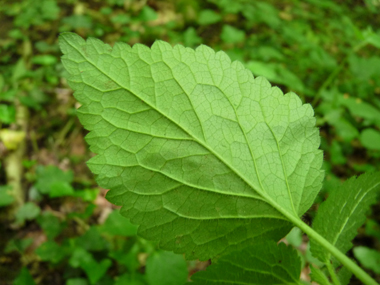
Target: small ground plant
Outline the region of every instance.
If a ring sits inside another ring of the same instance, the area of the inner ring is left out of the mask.
[[[78,111],[79,120],[90,132],[86,137],[92,151],[97,154],[88,163],[100,186],[109,189],[107,197],[112,203],[122,206],[121,213],[139,226],[138,234],[147,239],[157,241],[163,249],[185,254],[187,259],[212,260],[212,265],[205,271],[192,275],[192,284],[303,284],[299,279],[301,264],[296,251],[279,242],[295,225],[311,238],[311,252],[325,265],[319,268],[311,267],[311,278],[320,284],[348,284],[352,273],[365,284],[378,284],[346,255],[370,205],[375,202],[380,185],[380,173],[368,173],[357,178],[353,177],[332,192],[327,200],[321,204],[311,227],[302,220],[302,216],[312,205],[322,185],[324,174],[322,170],[323,152],[319,150],[320,138],[311,105],[302,103],[295,93],[284,94],[262,77],[255,77],[237,61],[232,62],[224,52],[215,52],[207,46],[200,46],[195,50],[178,45],[174,47],[162,41],[155,42],[151,48],[138,44],[131,46],[118,42],[112,47],[92,37],[86,41],[74,33],[63,33],[60,37],[60,45],[64,55],[62,61],[68,73],[67,79],[81,105]]]

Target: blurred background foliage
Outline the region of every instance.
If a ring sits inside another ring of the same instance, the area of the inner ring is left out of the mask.
[[[326,181],[316,203],[304,218],[308,220],[314,215],[319,203],[345,178],[368,171],[380,170],[380,0],[268,0],[264,1],[244,0],[94,0],[87,1],[69,0],[0,0],[0,253],[0,284],[64,284],[73,285],[96,284],[171,284],[176,285],[184,283],[191,274],[206,267],[208,262],[186,262],[182,256],[160,251],[157,245],[136,236],[136,228],[120,215],[117,208],[108,203],[104,197],[106,190],[97,187],[93,177],[84,163],[91,155],[84,140],[85,132],[76,118],[76,103],[64,79],[57,39],[60,32],[73,31],[84,37],[97,37],[110,44],[117,41],[150,45],[157,39],[194,48],[203,43],[217,50],[223,50],[234,60],[239,60],[257,76],[263,76],[286,92],[295,91],[305,103],[313,105],[322,137],[321,146],[325,154]],[[376,204],[369,215],[367,221],[354,242],[358,247],[349,254],[380,281],[380,203]],[[305,264],[318,262],[309,254],[307,240],[295,228],[287,237],[287,242],[298,249]],[[308,272],[306,267],[301,278],[308,284]],[[351,284],[361,284],[352,279]]]

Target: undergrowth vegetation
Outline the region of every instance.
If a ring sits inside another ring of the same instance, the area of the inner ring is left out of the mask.
[[[205,269],[210,261],[185,261],[182,255],[160,250],[169,246],[145,240],[137,235],[137,227],[120,215],[119,208],[104,200],[106,189],[99,188],[84,162],[92,157],[83,138],[86,134],[76,117],[78,106],[65,79],[57,38],[62,32],[74,32],[85,38],[94,37],[112,45],[116,42],[141,43],[150,47],[157,39],[164,40],[172,46],[179,44],[193,48],[203,44],[225,52],[232,61],[238,60],[255,76],[263,76],[286,93],[295,91],[303,103],[310,103],[314,110],[316,125],[320,132],[320,149],[324,151],[322,168],[325,178],[321,190],[310,208],[302,217],[309,224],[317,214],[320,204],[351,176],[378,171],[380,166],[380,65],[379,0],[354,1],[242,1],[231,0],[187,1],[139,1],[115,0],[82,2],[78,1],[43,0],[37,5],[35,1],[23,0],[15,2],[5,1],[0,2],[0,154],[0,234],[0,277],[5,284],[180,284],[190,280],[192,273]],[[379,283],[380,208],[378,199],[368,212],[348,254]],[[285,242],[295,249],[300,258],[301,280],[306,284],[310,284],[309,268],[323,268],[318,253],[311,251],[308,238],[296,226],[287,236]],[[363,284],[353,277],[349,284]]]

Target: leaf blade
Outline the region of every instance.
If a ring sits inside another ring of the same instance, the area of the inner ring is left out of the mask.
[[[78,110],[80,122],[91,131],[86,138],[96,156],[89,161],[88,166],[97,176],[97,181],[102,187],[112,189],[106,197],[113,203],[123,205],[122,213],[141,226],[138,232],[148,239],[160,239],[164,248],[186,253],[189,257],[206,259],[222,252],[229,247],[240,247],[256,239],[280,239],[290,227],[281,211],[297,217],[305,212],[312,203],[320,188],[323,175],[321,170],[322,154],[318,149],[319,139],[311,106],[302,104],[296,95],[291,93],[284,96],[279,89],[273,88],[264,78],[256,78],[238,62],[231,63],[227,55],[204,46],[194,50],[178,46],[173,47],[163,42],[156,42],[150,49],[142,45],[130,46],[118,43],[112,48],[94,39],[85,41],[72,34],[63,33],[60,39],[61,49],[65,54],[62,60],[70,75],[68,79],[77,99],[84,105]]]
[[[299,284],[299,279],[301,271],[301,262],[295,249],[282,243],[278,245],[274,242],[267,242],[262,244],[258,244],[254,246],[248,247],[242,251],[232,253],[222,257],[212,264],[206,270],[195,273],[191,278],[194,285],[201,284],[266,284]]]
[[[365,222],[365,213],[369,208],[371,204],[375,203],[377,193],[380,188],[380,172],[374,173],[367,173],[357,177],[352,177],[346,181],[330,194],[329,198],[319,206],[317,215],[314,220],[313,224],[313,228],[324,237],[333,245],[337,247],[341,252],[346,253],[352,246],[351,240],[357,235],[357,229]],[[311,250],[314,255],[323,262],[329,262],[331,255],[319,244],[311,239]]]

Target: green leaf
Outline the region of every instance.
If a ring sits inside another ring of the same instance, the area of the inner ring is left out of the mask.
[[[97,197],[99,193],[99,189],[95,188],[93,189],[86,189],[78,191],[75,191],[73,194],[73,196],[82,198],[84,202],[85,201],[90,202],[94,201]]]
[[[171,252],[159,251],[149,256],[146,263],[146,278],[150,285],[174,285],[183,284],[186,282],[188,274],[187,265],[182,255],[175,254]]]
[[[287,247],[283,242],[278,245],[274,242],[268,242],[263,244],[258,244],[240,251],[223,256],[210,266],[205,271],[201,271],[193,275],[191,278],[193,282],[188,284],[198,285],[215,284],[221,285],[234,284],[260,285],[265,284],[299,284],[299,280],[301,271],[301,263],[296,250],[291,247]]]
[[[141,266],[139,261],[137,257],[139,253],[140,251],[141,253],[141,247],[136,239],[137,238],[129,238],[127,241],[123,240],[124,241],[126,241],[121,245],[115,250],[113,250],[109,251],[109,257],[111,257],[116,260],[118,264],[123,265],[128,269],[128,271],[136,272]]]
[[[22,78],[26,75],[28,70],[27,69],[24,58],[20,58],[16,64],[15,63],[13,70],[11,83],[16,84],[18,80]]]
[[[19,253],[23,254],[24,251],[33,243],[33,239],[31,238],[27,238],[23,239],[13,239],[9,240],[4,250],[5,253],[9,253],[15,251],[19,252]]]
[[[352,273],[347,267],[343,266],[338,272],[337,276],[340,282],[340,285],[348,285],[353,274]]]
[[[110,259],[104,259],[99,262],[97,262],[91,254],[81,247],[76,247],[69,261],[69,263],[72,267],[76,268],[80,267],[84,270],[89,279],[91,284],[95,284],[97,281],[103,277],[112,263]]]
[[[131,285],[146,285],[145,276],[141,274],[135,273],[133,275],[129,273],[126,273],[121,276],[119,276],[114,284],[115,285],[122,285],[126,284]],[[164,283],[162,283],[162,285],[166,284]]]
[[[266,63],[259,61],[255,61],[251,60],[246,64],[248,69],[250,69],[253,73],[255,75],[259,76],[263,76],[269,80],[276,82],[281,81],[281,78],[278,76],[276,68],[277,68],[277,65],[272,63]]]
[[[242,42],[245,38],[245,32],[242,30],[240,30],[232,26],[226,24],[224,25],[223,26],[221,36],[220,36],[223,42],[233,44]]]
[[[17,223],[21,224],[25,222],[25,220],[32,220],[36,218],[40,213],[41,210],[40,209],[37,205],[31,202],[27,202],[18,209],[15,215]]]
[[[11,205],[14,201],[15,200],[13,196],[9,194],[11,191],[12,187],[7,185],[3,186],[0,186],[0,207]]]
[[[361,33],[364,39],[364,41],[376,47],[376,48],[380,49],[380,35],[372,30],[372,27],[369,27]],[[368,5],[373,5],[376,3],[374,2]],[[370,1],[365,1],[368,3],[370,3]]]
[[[14,122],[15,120],[15,107],[11,105],[0,104],[0,123],[9,124]]]
[[[48,239],[52,239],[56,237],[62,230],[66,225],[62,223],[60,219],[51,213],[52,212],[44,211],[37,219],[38,223],[47,235]]]
[[[244,9],[242,9],[242,14],[249,20],[256,22],[261,22],[265,23],[271,27],[271,28],[275,29],[281,24],[281,20],[279,18],[279,11],[272,5],[274,4],[267,3],[263,1],[253,1],[250,3],[252,3],[256,4],[251,6],[246,4],[244,5]]]
[[[88,285],[88,283],[86,279],[82,278],[71,278],[66,281],[66,285]]]
[[[101,236],[97,228],[93,226],[84,234],[76,239],[76,246],[80,247],[89,251],[99,251],[103,250],[107,248],[107,243],[105,239]]]
[[[303,238],[302,237],[302,232],[299,228],[295,227],[287,234],[286,239],[290,245],[292,245],[295,247],[299,247],[302,243]]]
[[[380,227],[379,223],[375,222],[377,221],[372,219],[367,219],[367,221],[365,227],[365,234],[371,236],[375,237],[380,240]]]
[[[82,219],[88,219],[93,213],[96,207],[97,206],[91,203],[92,204],[88,204],[88,205],[84,210],[83,212],[78,212],[80,211],[74,212],[72,212],[67,215],[67,218],[73,218],[78,217]]]
[[[190,46],[192,47],[202,43],[202,38],[197,35],[197,31],[193,28],[195,27],[189,27],[183,34],[183,41],[186,46]]]
[[[363,57],[359,57],[355,55],[351,55],[349,58],[350,68],[355,78],[362,81],[377,77],[380,75],[380,71],[377,67],[380,63],[380,57],[376,56],[371,57],[367,58]]]
[[[372,105],[366,102],[364,102],[358,98],[351,98],[353,97],[346,98],[342,96],[342,97],[338,98],[340,99],[340,104],[341,104],[347,107],[350,111],[352,115],[360,117],[366,119],[371,123],[377,123],[380,127],[380,110],[375,107]]]
[[[17,277],[13,282],[13,285],[34,285],[36,284],[32,277],[27,268],[23,267],[21,270],[20,274]]]
[[[357,230],[364,222],[366,217],[365,215],[371,204],[375,203],[377,193],[380,188],[380,172],[374,173],[366,173],[357,178],[353,177],[331,192],[327,200],[321,204],[313,223],[314,229],[342,252],[346,253],[352,246],[351,240],[357,235]],[[313,240],[311,240],[311,250],[314,256],[325,263],[330,262],[330,253],[325,250],[321,245]]]
[[[347,158],[346,157],[343,153],[342,144],[335,140],[333,140],[331,144],[330,151],[331,158],[331,163],[337,165],[341,164],[345,164],[347,162]]]
[[[266,63],[259,61],[254,61],[252,60],[247,63],[247,68],[251,70],[254,75],[261,76],[265,77],[273,82],[286,85],[293,90],[301,91],[305,90],[303,84],[299,78],[287,68],[280,64],[272,63]]]
[[[54,198],[68,196],[75,196],[74,190],[72,186],[69,183],[57,181],[58,182],[53,182],[50,186],[49,198]]]
[[[100,225],[100,230],[108,234],[114,235],[129,236],[133,236],[137,234],[137,228],[135,225],[131,224],[129,220],[122,216],[119,212],[120,211],[115,210],[110,214],[105,222],[101,227]]]
[[[343,140],[348,142],[351,141],[359,135],[358,130],[348,121],[343,117],[343,110],[341,109],[333,109],[325,115],[325,119],[326,119],[328,123],[335,127],[338,136],[340,136]]]
[[[324,263],[322,262],[317,258],[313,256],[311,251],[310,248],[310,243],[311,242],[307,243],[306,251],[304,253],[305,260],[310,264],[313,264],[319,267],[323,267],[324,265]]]
[[[323,175],[321,170],[322,152],[318,149],[320,140],[311,105],[302,105],[301,100],[293,93],[283,94],[278,88],[274,88],[263,78],[256,78],[238,62],[232,62],[224,52],[217,53],[204,45],[194,50],[178,45],[173,48],[169,44],[158,41],[150,48],[136,43],[133,48],[123,43],[116,43],[113,48],[91,37],[86,43],[81,37],[71,33],[63,33],[60,37],[60,46],[64,54],[62,61],[69,74],[68,81],[82,107],[78,111],[79,120],[90,132],[86,138],[91,150],[98,154],[87,163],[96,176],[99,186],[110,190],[106,196],[112,203],[123,206],[121,213],[139,225],[139,234],[148,240],[159,240],[162,248],[185,254],[187,258],[199,258],[204,260],[230,250],[238,250],[255,241],[279,240],[291,229],[287,217],[298,219],[312,204],[320,188]]]
[[[374,129],[370,128],[363,130],[360,135],[360,141],[364,147],[365,147],[372,150],[380,150],[380,132]]]
[[[0,74],[0,93],[4,93],[2,92],[5,84],[5,80],[3,76],[3,75]],[[2,98],[1,95],[0,98]]]
[[[380,274],[380,254],[378,251],[362,246],[358,246],[353,249],[354,256],[358,259],[363,266],[374,271],[376,274]]]
[[[36,171],[37,177],[37,181],[35,187],[43,194],[49,194],[55,197],[63,196],[67,194],[73,194],[73,190],[70,185],[73,180],[73,174],[71,171],[65,172],[58,168],[54,166],[39,166]]]
[[[40,257],[42,261],[48,261],[52,263],[57,263],[63,259],[67,254],[67,248],[59,245],[53,241],[48,241],[44,243],[40,245],[41,246],[36,249],[36,254]]]
[[[73,29],[91,29],[93,25],[93,21],[91,17],[87,15],[71,15],[73,16],[68,16],[62,19],[62,23],[66,26],[68,27],[66,28],[70,30]]]
[[[331,285],[331,284],[328,279],[324,272],[320,269],[315,267],[312,265],[310,266],[311,272],[311,274],[310,274],[312,281],[314,281],[321,285]]]
[[[221,8],[227,13],[236,14],[240,12],[238,11],[244,10],[242,9],[246,6],[242,4],[241,1],[222,0],[210,0],[207,2],[209,2],[213,3]]]
[[[205,9],[200,12],[198,18],[198,23],[201,25],[208,25],[213,24],[219,22],[222,18],[219,14],[214,11],[209,9]]]
[[[139,19],[142,21],[152,21],[157,19],[157,14],[152,8],[148,6],[144,6],[141,11],[140,16],[139,14]]]
[[[55,64],[57,62],[57,58],[55,56],[51,55],[36,55],[38,56],[34,56],[31,61],[35,64],[47,66]]]

